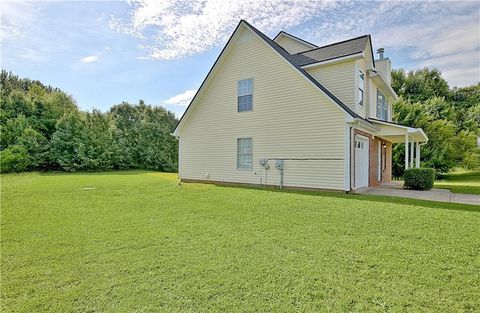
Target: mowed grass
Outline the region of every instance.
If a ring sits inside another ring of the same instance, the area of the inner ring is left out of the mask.
[[[480,207],[424,202],[402,199],[315,192],[281,192],[269,190],[226,187],[203,184],[177,184],[176,175],[150,172],[114,172],[94,174],[26,174],[2,176],[1,215],[1,306],[3,312],[239,312],[404,311],[480,311]]]
[[[447,175],[444,179],[439,181],[434,184],[436,188],[450,189],[450,191],[455,193],[474,194],[480,195],[480,170],[469,171],[467,170],[457,170]]]

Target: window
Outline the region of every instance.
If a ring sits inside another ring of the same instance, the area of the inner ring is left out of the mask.
[[[388,102],[385,96],[381,91],[377,89],[377,112],[376,114],[377,118],[387,121],[388,119]]]
[[[237,106],[238,112],[251,111],[253,106],[253,79],[244,79],[246,80],[242,80],[238,81],[237,91],[237,95],[238,99]]]
[[[358,84],[359,89],[358,92],[358,103],[359,105],[363,105],[364,93],[364,81],[365,77],[363,72],[362,74],[362,71],[359,71]]]
[[[252,146],[252,138],[238,138],[237,141],[237,169],[247,170],[251,170],[252,168],[253,161],[252,152],[253,151]]]

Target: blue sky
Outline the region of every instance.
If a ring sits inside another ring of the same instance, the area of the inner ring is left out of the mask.
[[[98,108],[104,111],[122,101],[137,102],[140,98],[151,104],[165,106],[180,116],[241,17],[272,37],[282,29],[319,45],[372,33],[374,49],[384,47],[395,68],[415,69],[426,66],[440,68],[451,86],[465,86],[480,81],[480,1],[446,2],[390,1],[386,2],[326,1],[228,1],[224,0],[156,1],[51,1],[45,2],[1,1],[1,67],[21,76],[35,79],[60,88],[73,95],[82,109]]]

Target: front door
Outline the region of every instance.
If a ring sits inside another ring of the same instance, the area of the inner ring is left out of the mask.
[[[362,136],[356,135],[355,138],[355,188],[368,187],[368,176],[369,154],[369,142],[368,138]]]

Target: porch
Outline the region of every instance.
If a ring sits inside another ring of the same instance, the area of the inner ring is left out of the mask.
[[[371,122],[377,126],[379,130],[375,135],[392,143],[405,143],[405,169],[416,167],[416,168],[420,168],[421,150],[421,146],[427,143],[428,138],[421,128],[415,128],[402,125],[391,122],[375,119],[371,119]]]

